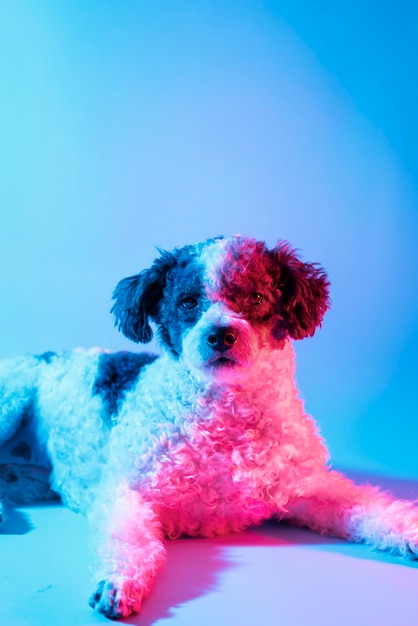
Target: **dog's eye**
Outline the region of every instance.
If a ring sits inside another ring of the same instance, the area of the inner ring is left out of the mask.
[[[192,309],[196,307],[198,303],[197,299],[195,297],[191,296],[187,296],[182,299],[181,304],[183,308],[188,309]]]
[[[264,296],[260,293],[258,292],[254,292],[249,296],[249,300],[250,304],[255,305],[260,305],[263,301],[264,300]]]

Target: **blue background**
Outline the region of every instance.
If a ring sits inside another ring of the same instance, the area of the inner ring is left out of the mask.
[[[2,0],[0,28],[0,290],[0,356],[97,345],[112,349],[136,348],[114,330],[109,312],[111,292],[119,279],[151,264],[157,247],[169,248],[216,235],[239,233],[266,240],[271,246],[280,238],[288,239],[309,261],[321,261],[331,276],[333,305],[319,333],[298,345],[298,379],[308,411],[319,421],[336,465],[351,469],[418,478],[417,370],[418,256],[417,234],[418,130],[418,5],[412,1],[334,1],[160,0]]]

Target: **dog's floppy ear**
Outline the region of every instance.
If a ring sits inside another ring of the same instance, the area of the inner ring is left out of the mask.
[[[294,339],[300,339],[313,335],[317,327],[321,325],[324,314],[330,305],[329,294],[329,283],[325,270],[315,263],[304,263],[287,242],[279,241],[277,246],[269,252],[274,262],[277,279],[277,287],[281,293],[280,313],[282,317],[278,330],[280,334],[287,334]]]
[[[158,313],[158,306],[162,297],[167,273],[177,262],[175,254],[161,250],[161,257],[155,260],[152,267],[136,275],[122,279],[116,287],[113,294],[114,304],[111,310],[115,319],[115,325],[127,337],[136,342],[147,343],[152,339],[153,333],[149,322],[150,318],[155,320]]]

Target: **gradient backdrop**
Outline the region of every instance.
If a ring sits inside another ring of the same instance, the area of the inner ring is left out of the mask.
[[[418,5],[414,0],[284,1],[205,0],[2,0],[0,16],[0,328],[0,356],[97,345],[113,349],[136,348],[114,330],[109,312],[112,290],[119,279],[150,265],[157,247],[169,248],[216,235],[239,233],[264,239],[272,246],[280,238],[288,239],[309,261],[319,261],[328,269],[333,285],[333,306],[317,336],[297,345],[300,384],[307,408],[321,424],[337,466],[418,479],[417,361],[418,265],[417,219],[418,145]]]

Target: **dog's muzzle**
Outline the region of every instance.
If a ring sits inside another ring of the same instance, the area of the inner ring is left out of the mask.
[[[205,311],[198,323],[184,335],[181,359],[184,364],[195,372],[198,371],[204,377],[208,376],[219,378],[233,378],[239,376],[241,370],[248,368],[258,354],[258,343],[257,336],[247,320],[230,311],[220,303],[216,303],[209,310]]]
[[[231,326],[213,326],[209,331],[207,335],[206,344],[212,354],[208,361],[208,366],[218,368],[216,367],[230,366],[236,364],[236,359],[230,352],[237,342],[239,334],[235,328]]]
[[[238,331],[231,326],[223,327],[218,327],[214,326],[211,330],[207,338],[207,343],[212,350],[223,353],[229,350],[234,346],[237,341],[238,337]]]

